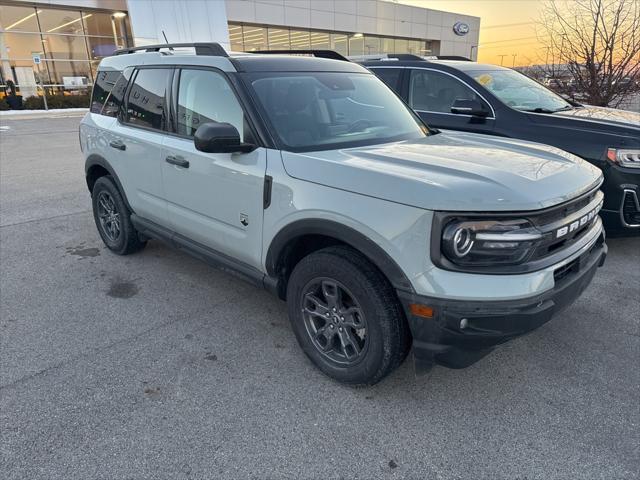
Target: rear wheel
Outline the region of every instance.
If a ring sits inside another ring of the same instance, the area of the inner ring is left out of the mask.
[[[99,177],[95,183],[92,192],[93,215],[99,233],[106,246],[116,254],[125,255],[141,250],[146,245],[146,241],[141,240],[130,219],[130,213],[116,185],[110,176]]]
[[[407,324],[392,287],[384,276],[363,256],[350,248],[341,246],[323,249],[304,258],[296,266],[289,279],[287,294],[289,317],[296,336],[303,350],[318,368],[329,376],[341,382],[353,385],[374,385],[396,368],[406,356],[410,343],[410,336]]]

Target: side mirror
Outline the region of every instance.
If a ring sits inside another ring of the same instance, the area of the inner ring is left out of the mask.
[[[479,117],[485,117],[489,116],[489,112],[484,109],[483,105],[479,102],[475,100],[456,99],[451,107],[451,112],[455,114],[464,114]]]
[[[200,126],[196,131],[194,137],[194,143],[197,150],[208,153],[231,153],[238,152],[247,153],[253,151],[256,147],[255,145],[241,142],[239,132],[233,125],[223,122],[209,122]]]

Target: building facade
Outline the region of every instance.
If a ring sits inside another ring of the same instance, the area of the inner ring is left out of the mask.
[[[165,43],[165,38],[173,43],[217,41],[232,51],[327,49],[335,50],[345,55],[361,55],[385,53],[410,53],[420,55],[450,55],[476,59],[480,24],[480,18],[410,6],[387,0],[80,0],[0,0],[0,94],[7,91],[8,81],[16,84],[21,95],[26,98],[41,91],[41,85],[48,90],[72,94],[92,85],[99,60],[124,46]]]

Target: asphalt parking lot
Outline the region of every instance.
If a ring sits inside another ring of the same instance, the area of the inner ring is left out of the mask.
[[[139,254],[121,258],[105,250],[93,223],[78,141],[77,117],[0,121],[0,479],[238,478],[611,479],[640,479],[640,238],[610,238],[608,260],[584,295],[562,315],[530,335],[507,344],[467,370],[436,368],[426,376],[416,378],[410,361],[375,388],[351,390],[321,375],[302,354],[288,325],[284,304],[265,292],[153,241]]]

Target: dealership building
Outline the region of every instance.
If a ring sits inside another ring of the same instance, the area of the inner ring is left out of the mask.
[[[330,49],[346,55],[363,55],[385,53],[410,53],[420,55],[444,55],[477,58],[480,19],[476,17],[411,6],[388,0],[127,0],[0,0],[0,92],[5,92],[8,80],[17,85],[22,96],[27,97],[36,94],[39,84],[48,89],[70,94],[81,91],[92,84],[99,61],[120,47],[164,43],[166,37],[171,43],[216,41],[231,51]]]

